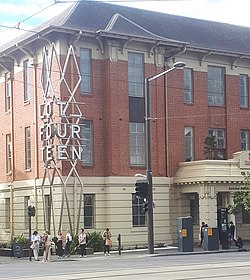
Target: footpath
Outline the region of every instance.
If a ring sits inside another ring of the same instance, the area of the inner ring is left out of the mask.
[[[173,246],[169,246],[157,248],[154,249],[154,254],[148,254],[147,249],[124,250],[122,250],[120,256],[118,251],[111,251],[110,257],[116,256],[123,257],[132,257],[138,255],[144,255],[150,257],[172,256],[176,256],[204,254],[228,253],[238,252],[237,246],[233,245],[228,249],[222,249],[220,245],[219,250],[204,250],[204,247],[195,246],[193,252],[179,252],[178,247]],[[30,259],[26,257],[18,258],[13,258],[0,256],[0,264],[13,263],[20,263],[24,262],[27,263]],[[77,255],[72,255],[68,258],[69,257],[59,258],[53,254],[50,262],[62,262],[72,260],[77,261],[82,259]],[[104,257],[104,254],[101,252],[97,252],[91,255],[87,255],[87,258],[95,258]],[[250,251],[250,242],[244,242],[244,248],[248,251]],[[33,254],[32,256],[32,261],[34,261]],[[42,260],[42,257],[39,258]]]

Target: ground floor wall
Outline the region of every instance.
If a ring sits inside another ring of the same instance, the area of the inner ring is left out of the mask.
[[[29,204],[36,207],[36,215],[31,220],[31,226],[32,230],[37,229],[40,234],[48,227],[52,235],[56,235],[60,225],[64,235],[68,229],[72,229],[73,234],[77,234],[80,228],[84,227],[88,232],[97,231],[102,231],[109,226],[113,236],[114,248],[117,244],[116,239],[119,233],[122,237],[122,244],[123,248],[147,246],[147,228],[146,224],[139,226],[133,225],[133,211],[132,202],[136,179],[133,177],[90,177],[88,178],[81,178],[83,187],[74,178],[70,178],[65,187],[59,179],[55,178],[52,186],[50,188],[48,182],[42,185],[42,180],[35,180],[15,182],[11,184],[4,184],[0,185],[0,214],[2,218],[0,222],[0,243],[10,242],[12,238],[22,234],[28,238],[29,233],[27,209]],[[170,182],[169,178],[153,178],[154,205],[154,235],[155,245],[172,244],[172,232],[169,199]],[[94,199],[91,217],[92,221],[92,228],[86,228],[84,221],[84,196],[93,195]],[[51,211],[47,208],[50,203]]]

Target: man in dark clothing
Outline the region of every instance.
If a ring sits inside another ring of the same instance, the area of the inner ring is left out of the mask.
[[[229,232],[228,230],[229,236],[229,244],[230,246],[233,241],[234,243],[234,239],[235,227],[234,223],[231,221],[230,220],[229,227]]]
[[[200,238],[201,238],[199,247],[202,247],[204,238],[204,227],[208,226],[204,223],[206,222],[202,222],[200,230]]]
[[[238,239],[234,240],[235,244],[238,248],[238,251],[248,251],[244,248],[243,247],[243,242],[241,237],[237,237],[237,238]]]

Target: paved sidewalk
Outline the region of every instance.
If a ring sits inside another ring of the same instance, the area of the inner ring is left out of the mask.
[[[234,252],[238,252],[237,246],[233,245],[229,249],[225,250],[226,249],[221,249],[221,245],[219,250],[213,251],[206,251],[201,247],[195,246],[193,252],[179,252],[178,247],[172,246],[168,246],[159,248],[155,248],[154,254],[148,254],[147,249],[126,250],[122,250],[120,256],[118,251],[111,251],[111,257],[115,256],[117,257],[132,257],[136,255],[143,255],[152,257],[163,256],[191,255],[196,254],[210,254],[221,253]],[[29,258],[26,257],[22,258],[13,258],[0,256],[0,265],[6,263],[20,263],[29,261]],[[53,254],[51,261],[52,262],[76,261],[82,259],[77,255],[72,255],[69,257],[59,258]],[[88,255],[87,258],[98,258],[103,257],[103,252],[97,252],[92,255]],[[250,242],[245,242],[244,245],[248,252],[250,249]],[[34,259],[32,256],[32,262]],[[42,257],[39,258],[42,260]]]

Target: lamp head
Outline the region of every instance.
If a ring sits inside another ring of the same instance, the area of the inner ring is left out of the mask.
[[[177,63],[176,61],[173,65],[173,67],[179,69],[183,69],[186,65],[186,63],[179,61]]]

